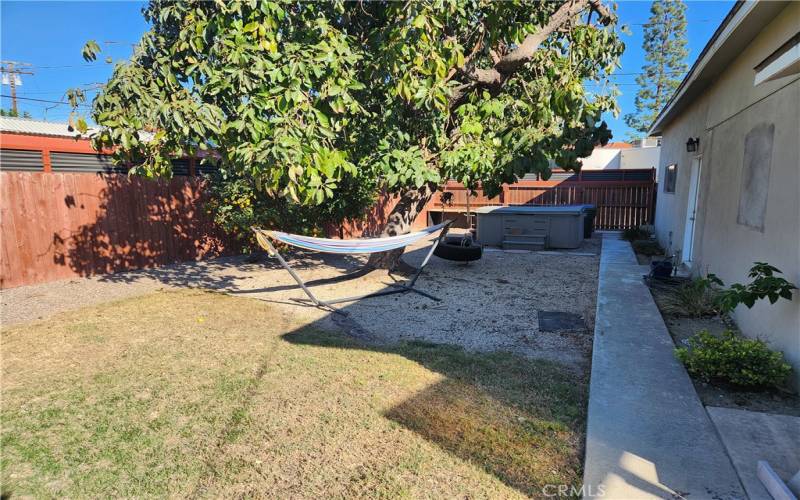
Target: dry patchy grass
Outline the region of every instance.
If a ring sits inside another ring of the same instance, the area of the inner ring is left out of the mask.
[[[294,498],[329,496],[412,497],[490,497],[539,496],[544,484],[579,484],[585,415],[586,383],[559,365],[502,354],[471,354],[454,347],[420,343],[370,347],[338,334],[302,325],[266,304],[206,292],[164,292],[64,314],[46,321],[17,326],[3,331],[2,482],[3,494],[39,496],[244,496]]]

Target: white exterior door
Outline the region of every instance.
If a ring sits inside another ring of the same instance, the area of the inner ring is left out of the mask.
[[[698,156],[693,159],[692,163],[688,197],[683,246],[681,257],[682,262],[691,264],[692,260],[695,234],[695,229],[696,213],[698,204],[699,188],[701,169],[701,157]]]

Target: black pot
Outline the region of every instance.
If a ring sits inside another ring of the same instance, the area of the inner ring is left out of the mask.
[[[673,269],[673,265],[671,260],[663,260],[661,261],[654,261],[650,263],[651,269],[651,276],[658,278],[668,278],[672,275]]]

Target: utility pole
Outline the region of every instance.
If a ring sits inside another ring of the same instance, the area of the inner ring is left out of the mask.
[[[12,101],[12,114],[16,116],[18,114],[16,90],[18,75],[33,75],[34,73],[28,69],[31,65],[27,63],[22,63],[14,61],[0,61],[0,73],[2,73],[3,79],[8,78],[8,84],[10,87],[10,93]]]

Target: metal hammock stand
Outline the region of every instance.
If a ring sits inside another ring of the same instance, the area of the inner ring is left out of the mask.
[[[368,239],[343,240],[311,237],[268,230],[252,227],[259,245],[267,251],[269,256],[276,258],[303,290],[313,304],[346,316],[348,313],[333,306],[333,304],[356,301],[360,299],[400,293],[413,292],[439,302],[442,299],[414,288],[415,283],[428,263],[436,248],[448,232],[452,219],[441,223],[416,232],[398,236]],[[421,264],[407,282],[389,284],[392,289],[356,296],[327,300],[318,299],[306,284],[275,248],[270,239],[301,248],[325,253],[342,254],[369,254],[388,251],[404,247],[431,235],[440,231]],[[297,301],[307,302],[304,298]]]

